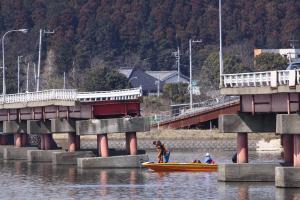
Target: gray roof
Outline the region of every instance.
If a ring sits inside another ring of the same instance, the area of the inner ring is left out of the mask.
[[[176,75],[177,73],[177,71],[146,71],[147,74],[161,81],[162,81],[169,77],[173,75]]]
[[[133,70],[133,68],[121,68],[117,70],[120,71],[118,72],[124,75],[128,78],[129,78]]]

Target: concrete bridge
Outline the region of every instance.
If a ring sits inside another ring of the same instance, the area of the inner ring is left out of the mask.
[[[219,170],[219,181],[275,181],[276,187],[300,187],[300,119],[299,113],[300,109],[300,70],[281,70],[279,71],[272,71],[234,74],[226,74],[222,75],[221,94],[226,95],[236,95],[240,96],[240,111],[238,114],[222,115],[219,118],[219,130],[224,133],[233,132],[237,133],[237,164],[230,164],[220,165]],[[248,134],[260,132],[261,133],[268,132],[273,132],[281,135],[284,152],[283,163],[256,163],[254,164],[248,163]]]
[[[129,157],[119,157],[121,164],[115,165],[115,167],[136,167],[140,159],[147,160],[147,155],[138,155],[136,132],[149,131],[150,127],[149,121],[140,116],[140,98],[142,94],[141,88],[134,88],[132,89],[98,92],[81,93],[74,90],[48,90],[44,91],[0,96],[0,145],[0,154],[5,159],[23,159],[31,161],[47,161],[59,164],[77,164],[77,158],[83,158],[78,162],[82,168],[89,167],[99,167],[104,166],[108,167],[109,163],[116,162],[115,158],[111,162],[107,161],[104,165],[102,159],[92,165],[84,163],[91,162],[87,157],[91,157],[95,156],[91,151],[80,151],[80,136],[85,135],[97,135],[98,152],[98,156],[110,158],[110,153],[108,145],[108,133],[126,133],[126,151]],[[68,152],[56,150],[56,145],[52,135],[54,133],[68,133]],[[28,135],[35,134],[40,135],[41,141],[37,151],[36,147],[25,148],[28,144]],[[13,134],[14,140],[9,140]],[[95,164],[96,163],[103,163],[99,165]]]

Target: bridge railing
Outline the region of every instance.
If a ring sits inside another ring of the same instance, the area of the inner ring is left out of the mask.
[[[12,94],[1,95],[0,96],[0,104],[23,103],[29,102],[44,101],[56,100],[69,101],[78,101],[89,102],[93,101],[114,100],[124,100],[137,99],[142,96],[142,87],[138,88],[129,89],[121,90],[106,91],[92,92],[82,92],[78,93],[75,89],[56,89],[46,90],[35,92],[20,93]]]
[[[222,75],[222,87],[228,88],[247,87],[261,87],[265,86],[276,87],[282,85],[295,86],[296,84],[300,84],[300,70],[279,70],[277,71],[272,71],[256,72],[246,73],[226,74]]]
[[[81,101],[82,102],[101,101],[110,100],[124,100],[137,99],[142,96],[142,89],[140,86],[139,88],[135,88],[120,90],[105,91],[89,92],[81,92],[77,94],[77,100]]]
[[[182,104],[184,105],[176,110],[164,112],[159,115],[151,116],[150,119],[152,125],[165,122],[174,120],[188,116],[196,114],[200,112],[202,112],[217,108],[222,106],[239,102],[239,97],[237,96],[222,96],[215,98],[206,100],[198,103],[194,103],[193,105],[193,109],[190,109],[189,105]]]
[[[77,96],[77,94],[76,90],[72,89],[53,89],[51,90],[46,90],[35,92],[22,93],[10,94],[2,95],[0,97],[0,104],[21,103],[39,101],[61,100],[68,101],[75,101]]]

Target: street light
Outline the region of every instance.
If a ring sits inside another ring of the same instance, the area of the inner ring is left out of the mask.
[[[17,72],[18,74],[17,73],[18,85],[18,93],[20,93],[20,61],[23,56],[18,56],[17,59],[18,57],[17,62]]]
[[[220,47],[219,56],[219,66],[220,64],[219,68],[220,72],[219,71],[220,75],[220,87],[222,86],[222,82],[223,68],[223,61],[222,46],[222,22],[221,7],[221,0],[219,0],[219,49]]]
[[[189,55],[190,61],[189,59],[190,63],[190,80],[189,84],[190,100],[190,109],[194,108],[193,107],[192,89],[192,43],[200,43],[203,41],[201,40],[195,40],[189,39]]]
[[[42,43],[42,35],[45,34],[54,34],[54,31],[48,31],[41,29],[40,28],[39,41],[39,51],[38,62],[37,77],[36,91],[39,91],[40,81],[40,73],[41,59]]]
[[[5,57],[4,46],[4,42],[5,36],[9,33],[14,32],[18,32],[27,33],[28,31],[28,29],[17,29],[15,30],[10,30],[5,33],[2,38],[2,58],[3,64],[2,62],[3,72],[3,99],[4,101],[4,97],[6,93],[5,77]]]

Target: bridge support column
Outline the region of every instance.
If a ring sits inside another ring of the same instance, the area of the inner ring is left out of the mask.
[[[282,144],[284,152],[282,153],[284,154],[283,157],[285,163],[288,164],[293,164],[293,155],[294,151],[293,147],[294,149],[293,135],[289,134],[283,134],[282,137]]]
[[[0,135],[0,145],[8,145],[8,136],[6,135]]]
[[[14,136],[14,141],[15,139],[14,145],[17,147],[22,147],[22,134],[20,133],[15,133]]]
[[[69,152],[75,152],[76,150],[76,134],[75,132],[73,133],[69,133],[68,138],[69,150],[68,148]]]
[[[237,162],[238,164],[243,163],[248,163],[248,133],[237,133]]]
[[[300,167],[300,135],[296,134],[294,136],[294,167]]]
[[[137,139],[136,132],[126,132],[126,144],[127,152],[131,155],[137,155]]]
[[[28,142],[28,135],[26,133],[22,133],[21,137],[23,138],[21,138],[22,142],[21,140],[22,146],[23,147],[27,146]]]
[[[44,150],[51,150],[52,148],[52,134],[45,134],[44,137]]]
[[[109,155],[108,140],[107,134],[97,134],[97,142],[98,146],[99,156],[104,157],[108,157]]]
[[[76,148],[75,146],[76,150],[80,150],[80,135],[76,135]]]
[[[40,136],[41,143],[40,141],[40,148],[41,150],[45,150],[45,143],[44,136],[42,133]]]

